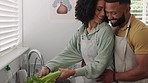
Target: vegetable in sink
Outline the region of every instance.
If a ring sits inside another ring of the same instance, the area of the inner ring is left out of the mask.
[[[56,79],[61,75],[61,71],[55,71],[57,72],[50,73],[47,75],[40,78],[36,77],[37,76],[33,76],[29,78],[28,78],[26,83],[55,83]]]

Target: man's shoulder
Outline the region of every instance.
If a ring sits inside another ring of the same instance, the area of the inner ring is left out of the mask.
[[[135,30],[134,31],[138,30],[146,26],[147,25],[138,19],[134,17],[133,16],[131,24],[131,28]]]
[[[131,23],[130,30],[130,34],[133,35],[140,31],[145,27],[146,27],[146,23],[145,25],[143,22],[136,18],[133,18]]]
[[[148,35],[148,27],[145,25],[147,24],[145,24],[139,20],[137,19],[135,19],[134,22],[132,22],[129,32],[129,36],[128,36],[130,41],[132,41],[130,42],[136,41],[141,38],[145,36],[146,35]]]

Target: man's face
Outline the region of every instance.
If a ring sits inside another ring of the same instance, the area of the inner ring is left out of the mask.
[[[111,3],[107,3],[106,1],[106,10],[105,8],[107,16],[113,27],[120,26],[123,24],[124,24],[125,20],[125,16],[124,11],[126,9],[122,9],[125,8],[117,2]]]

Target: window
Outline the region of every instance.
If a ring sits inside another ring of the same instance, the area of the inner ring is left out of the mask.
[[[137,18],[139,19],[147,25],[148,25],[148,0],[131,0],[131,9],[132,15],[133,13],[136,17]]]
[[[21,17],[19,9],[19,3],[18,5],[19,1],[17,0],[0,0],[0,55],[2,55],[2,53],[7,51],[13,48],[14,48],[21,43]]]

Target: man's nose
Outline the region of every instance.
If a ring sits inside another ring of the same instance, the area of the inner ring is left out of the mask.
[[[107,15],[109,20],[112,19],[113,19],[113,18],[112,14],[108,13],[108,15]]]

